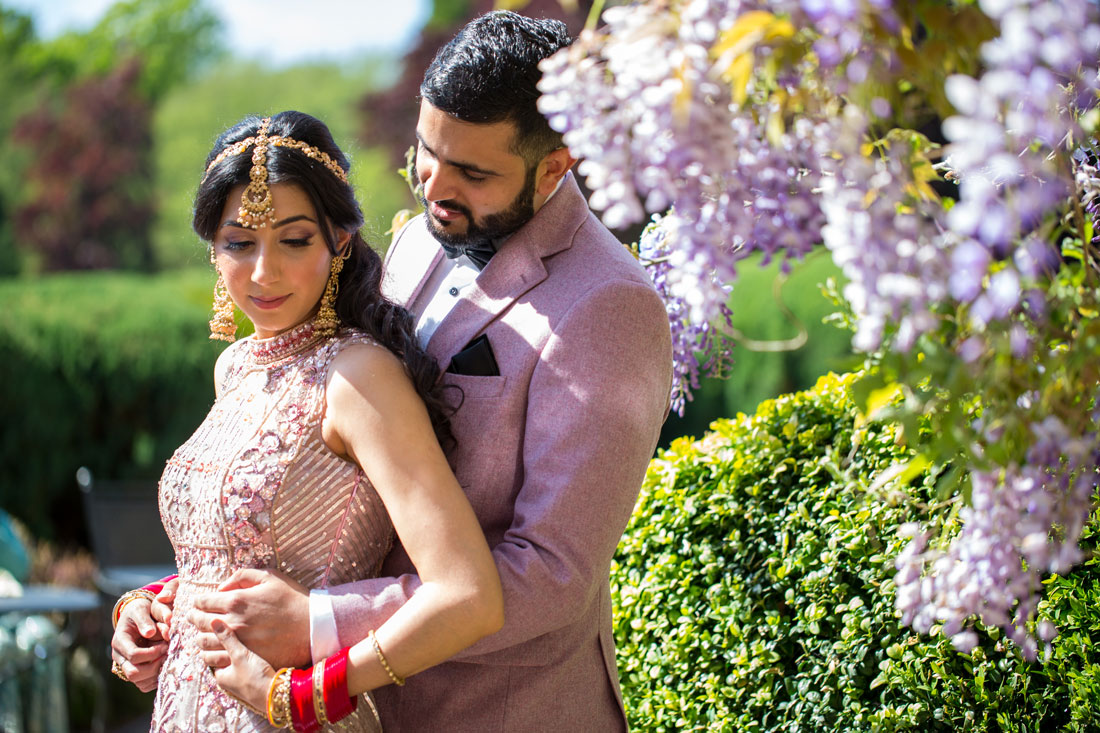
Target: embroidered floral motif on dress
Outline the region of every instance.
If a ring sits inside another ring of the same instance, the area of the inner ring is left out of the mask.
[[[245,339],[229,347],[229,361],[219,397],[202,425],[168,462],[160,483],[160,510],[165,527],[175,549],[180,580],[167,659],[161,671],[151,730],[234,732],[273,730],[266,720],[223,693],[198,656],[195,628],[185,621],[196,595],[211,591],[238,568],[278,568],[308,587],[322,587],[376,574],[393,541],[394,532],[381,501],[357,466],[334,455],[320,438],[325,386],[333,356],[351,343],[372,343],[365,335],[349,331],[327,339],[306,324],[270,340]],[[363,702],[355,715],[340,722],[339,730],[372,732],[378,728],[369,703]]]

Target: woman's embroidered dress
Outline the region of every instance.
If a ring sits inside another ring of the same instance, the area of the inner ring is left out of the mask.
[[[244,732],[273,730],[265,718],[223,692],[202,662],[196,644],[197,629],[186,620],[196,594],[210,592],[239,568],[279,569],[309,588],[320,588],[376,575],[393,541],[394,532],[384,506],[362,471],[354,464],[334,455],[322,441],[321,428],[329,369],[336,354],[351,343],[373,343],[363,334],[345,331],[334,337],[322,337],[307,323],[269,340],[245,339],[231,346],[219,397],[201,426],[168,462],[160,483],[159,500],[162,519],[176,554],[180,583],[175,602],[168,655],[160,674],[151,730],[160,731]],[[362,697],[355,713],[329,729],[371,731],[379,728],[370,697]]]

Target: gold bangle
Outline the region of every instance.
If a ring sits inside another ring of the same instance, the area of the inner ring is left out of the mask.
[[[142,589],[136,589],[125,593],[117,600],[112,612],[112,624],[113,628],[117,628],[117,624],[123,610],[128,603],[139,598],[147,600],[151,603],[155,598],[155,594],[148,590]]]
[[[267,698],[267,712],[269,723],[276,728],[285,728],[290,726],[291,722],[289,699],[291,668],[282,668],[275,674],[270,685]]]
[[[312,667],[313,702],[315,713],[318,723],[324,725],[328,723],[327,712],[324,701],[324,688],[323,690],[325,659]]]
[[[390,666],[382,650],[373,629],[368,632],[368,637],[370,640],[377,657],[394,684],[402,687],[405,683],[405,679],[397,675]]]

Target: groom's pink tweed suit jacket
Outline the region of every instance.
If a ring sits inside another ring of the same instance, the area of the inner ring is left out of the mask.
[[[667,411],[671,384],[671,336],[665,309],[644,269],[592,214],[570,172],[557,193],[503,245],[430,339],[427,350],[446,368],[452,356],[481,334],[488,336],[501,376],[443,375],[444,382],[461,387],[466,398],[452,420],[458,442],[450,461],[480,520],[500,571],[505,601],[505,628],[446,663],[410,678],[404,688],[389,686],[376,692],[386,733],[421,731],[620,731],[626,729],[616,668],[608,577],[611,558],[632,509]],[[380,578],[331,589],[341,645],[353,644],[388,616],[419,585],[405,552],[399,546],[387,559]],[[430,296],[422,286],[444,255],[419,216],[401,232],[387,254],[386,294],[419,314]]]

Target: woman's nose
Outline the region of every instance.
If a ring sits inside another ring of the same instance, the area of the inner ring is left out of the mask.
[[[258,284],[269,284],[276,281],[279,275],[279,266],[277,254],[265,247],[260,246],[253,264],[252,280]]]

